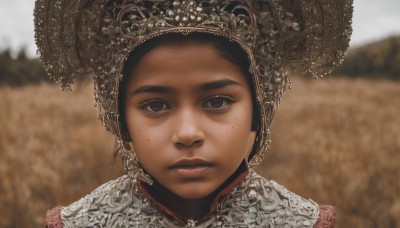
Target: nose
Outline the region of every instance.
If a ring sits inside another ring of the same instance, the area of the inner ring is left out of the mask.
[[[194,148],[202,146],[204,142],[204,133],[202,128],[199,114],[194,110],[188,109],[180,110],[177,114],[173,126],[174,130],[173,134],[172,139],[174,143],[177,148]]]

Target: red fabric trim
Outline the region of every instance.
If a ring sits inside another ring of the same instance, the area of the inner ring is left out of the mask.
[[[178,221],[178,222],[183,223],[184,223],[184,218],[181,217],[177,215],[173,212],[167,207],[163,205],[163,204],[159,202],[154,198],[153,198],[149,192],[143,184],[144,183],[140,183],[140,188],[143,194],[154,204],[162,211],[166,214],[172,217]]]
[[[319,208],[320,208],[320,212],[319,217],[314,227],[317,228],[330,228],[334,227],[335,222],[336,218],[336,209],[334,206],[328,205],[320,205]]]
[[[248,170],[247,169],[239,175],[227,186],[219,192],[213,201],[213,202],[210,208],[208,215],[216,211],[217,209],[218,203],[233,190],[233,188],[237,186],[247,175],[248,174]]]
[[[62,207],[60,206],[58,206],[50,210],[48,210],[46,214],[45,225],[46,228],[62,228],[63,226],[63,224],[61,216],[61,211]]]

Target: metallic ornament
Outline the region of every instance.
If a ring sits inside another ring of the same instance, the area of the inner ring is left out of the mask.
[[[256,136],[257,154],[250,162],[251,166],[259,163],[268,147],[269,135],[268,127],[272,119],[275,107],[281,101],[283,93],[290,81],[286,70],[298,70],[319,77],[328,73],[342,61],[348,46],[351,34],[352,6],[353,0],[225,0],[121,0],[117,1],[105,0],[37,0],[35,6],[35,35],[38,51],[48,73],[53,80],[61,83],[62,88],[68,90],[76,77],[89,74],[93,76],[95,88],[95,102],[99,110],[99,117],[106,129],[122,140],[118,108],[118,90],[125,61],[130,53],[138,46],[153,38],[169,33],[202,33],[224,37],[231,42],[237,43],[247,53],[257,102],[260,108],[260,129]]]

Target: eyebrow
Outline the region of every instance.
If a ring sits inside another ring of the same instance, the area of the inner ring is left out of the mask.
[[[240,86],[241,84],[235,81],[227,79],[223,80],[219,80],[208,83],[206,83],[200,86],[200,90],[202,91],[206,91],[223,88],[229,86],[235,86],[239,85]]]
[[[164,94],[173,93],[173,89],[172,89],[168,87],[161,86],[157,86],[147,85],[149,86],[144,86],[140,87],[135,90],[129,95],[134,96],[135,96],[142,93],[159,93]]]
[[[130,96],[135,96],[144,93],[152,93],[169,94],[174,93],[174,89],[169,87],[163,86],[159,86],[147,85],[138,88],[131,93]],[[223,88],[229,86],[240,86],[241,84],[235,81],[227,79],[223,79],[225,80],[218,80],[203,84],[199,86],[199,90],[204,92],[207,91]]]

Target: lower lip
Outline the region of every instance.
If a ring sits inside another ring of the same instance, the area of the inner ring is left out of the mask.
[[[199,178],[204,176],[206,172],[210,167],[206,166],[198,166],[194,167],[179,167],[174,169],[177,174],[182,178]]]

